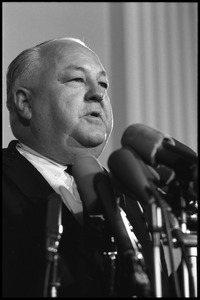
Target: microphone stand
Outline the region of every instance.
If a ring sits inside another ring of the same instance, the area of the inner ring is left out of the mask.
[[[45,278],[44,293],[44,297],[49,297],[48,289],[50,284],[50,297],[54,298],[57,297],[57,292],[60,285],[60,280],[58,270],[60,256],[58,253],[58,249],[61,237],[63,231],[63,227],[61,223],[62,203],[58,194],[54,193],[49,196],[48,210],[47,217],[47,237],[46,241],[47,261],[47,265]]]
[[[185,251],[185,258],[188,259],[188,264],[187,266],[186,261],[182,260],[183,280],[183,289],[184,297],[197,297],[197,235],[193,234],[188,231],[187,224],[187,214],[185,211],[186,204],[185,200],[182,196],[181,199],[181,209],[182,207],[181,216],[181,224],[182,236],[178,235],[176,235],[178,241],[182,243],[183,247],[182,246],[182,251]]]
[[[179,228],[175,228],[174,232],[177,243],[181,248],[182,252],[182,263],[181,261],[182,272],[183,288],[182,292],[184,297],[197,297],[197,233],[196,226],[194,227],[196,224],[198,216],[197,215],[197,195],[193,186],[190,190],[190,182],[179,179],[175,183],[170,186],[172,194],[175,194],[179,201],[180,209],[180,214],[179,216],[180,224]],[[190,230],[190,225],[192,225],[193,230]],[[172,198],[172,205],[174,201]]]
[[[169,249],[173,249],[173,245],[177,246],[178,245],[181,247],[183,260],[182,258],[181,266],[183,273],[182,277],[183,281],[183,297],[197,297],[197,234],[188,230],[187,222],[190,218],[191,213],[193,213],[191,220],[196,222],[197,216],[195,218],[196,207],[192,207],[193,203],[192,199],[186,199],[190,195],[184,191],[183,187],[188,185],[184,184],[182,187],[177,181],[175,187],[179,190],[174,189],[172,193],[177,195],[178,190],[178,196],[180,203],[180,212],[181,214],[178,219],[175,216],[171,211],[171,207],[161,198],[163,197],[157,199],[159,203],[162,208],[165,225],[166,229],[166,233],[168,237]],[[175,288],[177,297],[181,297],[181,293],[178,281],[177,273],[175,272],[173,255],[171,253],[171,262],[174,279]],[[170,239],[169,232],[174,233]],[[190,208],[187,207],[187,202],[190,206]],[[156,193],[153,194],[157,197]],[[169,213],[166,215],[167,211]],[[161,191],[160,189],[157,190]],[[174,240],[173,235],[175,238]]]
[[[107,291],[108,297],[114,297],[115,292],[114,288],[115,282],[116,262],[118,254],[115,239],[111,233],[110,227],[103,215],[104,214],[90,214],[89,217],[89,223],[94,230],[95,238],[96,239],[100,249],[101,253],[103,254],[105,271],[105,281],[107,284]]]
[[[182,234],[181,241],[184,245],[185,249],[185,254],[187,261],[188,259],[188,264],[186,264],[186,261],[182,261],[183,279],[183,291],[184,297],[190,298],[191,297],[197,297],[197,236],[192,234],[184,233],[186,234]]]
[[[50,283],[50,297],[54,298],[57,297],[57,291],[61,284],[60,285],[60,280],[58,274],[58,265],[60,257],[58,253],[56,253],[53,255],[52,268],[52,279]]]
[[[152,233],[153,249],[153,253],[154,273],[154,285],[155,297],[162,297],[162,286],[161,273],[161,269],[160,262],[161,264],[160,243],[160,235],[162,227],[162,216],[160,207],[155,203],[155,199],[154,198],[150,201],[151,215],[151,225]]]
[[[116,247],[115,240],[113,236],[111,236],[110,239],[109,244],[110,242],[110,249],[103,252],[104,257],[108,275],[107,277],[108,279],[108,297],[114,297],[115,290],[114,289],[115,278],[116,266],[116,261],[118,253]]]

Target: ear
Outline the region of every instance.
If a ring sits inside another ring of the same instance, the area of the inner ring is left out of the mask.
[[[24,119],[30,120],[32,116],[31,103],[31,94],[29,90],[23,87],[19,87],[17,91],[16,92],[15,97],[14,99],[17,110],[21,117],[26,118]]]

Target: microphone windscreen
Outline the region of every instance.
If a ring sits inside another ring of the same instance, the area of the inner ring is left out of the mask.
[[[120,251],[123,255],[126,255],[129,251],[133,251],[133,246],[129,237],[127,229],[122,219],[121,212],[120,214],[120,209],[115,198],[111,183],[108,175],[102,172],[97,174],[96,174],[94,178],[94,185],[100,200],[103,206],[106,218],[108,221],[112,229],[115,239]]]
[[[112,175],[120,184],[120,187],[123,187],[125,193],[127,192],[131,195],[138,197],[138,201],[142,201],[144,203],[148,203],[150,198],[149,192],[151,188],[150,184],[138,160],[130,149],[124,147],[113,152],[110,156],[108,160],[108,165]]]
[[[142,158],[147,164],[154,166],[156,165],[155,156],[157,152],[157,150],[161,147],[164,140],[168,143],[174,145],[174,142],[172,138],[166,134],[161,133],[161,132],[146,125],[138,123],[131,125],[124,131],[124,132],[122,136],[121,141],[122,146],[129,146],[133,148]]]
[[[61,226],[61,205],[62,203],[60,195],[56,193],[53,193],[48,196],[48,206],[47,213],[46,224],[47,232],[54,232],[56,233],[59,229],[60,224]]]
[[[77,157],[73,165],[72,166],[72,176],[74,177],[80,197],[86,210],[89,215],[98,215],[102,214],[102,208],[98,199],[97,193],[96,192],[94,188],[93,179],[94,181],[94,175],[98,173],[103,171],[103,169],[96,159],[97,158],[95,158],[91,156],[79,156],[81,157]]]
[[[129,251],[133,251],[133,247],[122,219],[119,208],[117,204],[110,180],[109,176],[105,173],[103,169],[95,157],[91,156],[85,156],[77,158],[72,168],[72,173],[77,183],[77,187],[82,197],[86,207],[87,212],[91,214],[95,214],[98,212],[102,213],[102,210],[105,218],[110,225],[118,246],[121,252],[125,255]]]

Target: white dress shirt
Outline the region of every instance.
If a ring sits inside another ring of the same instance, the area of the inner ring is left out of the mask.
[[[61,198],[64,203],[68,208],[75,216],[80,223],[82,223],[82,215],[83,209],[81,200],[77,190],[77,187],[74,178],[66,172],[67,167],[66,165],[62,165],[40,154],[22,143],[17,143],[16,148],[20,153],[22,155],[37,169],[46,180],[53,189],[57,193],[61,196]]]

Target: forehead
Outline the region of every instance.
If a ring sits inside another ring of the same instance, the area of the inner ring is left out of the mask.
[[[105,71],[97,55],[93,51],[82,45],[76,42],[62,40],[62,41],[53,42],[44,46],[41,53],[43,58],[46,63],[45,65],[55,70],[66,70],[66,68],[71,66],[78,67],[84,67],[99,71]]]

